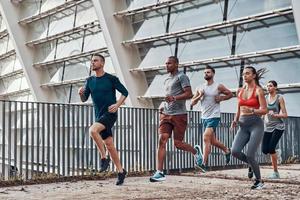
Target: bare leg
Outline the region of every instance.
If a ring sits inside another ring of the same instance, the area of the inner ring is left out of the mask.
[[[175,140],[174,138],[174,144],[176,148],[186,151],[191,152],[194,156],[197,152],[196,149],[191,146],[191,145],[184,142],[180,140]]]
[[[278,167],[277,162],[277,154],[275,153],[273,154],[271,154],[272,167],[273,167],[274,172],[278,172],[278,168],[277,165]]]
[[[161,170],[163,170],[163,166],[166,152],[166,144],[169,138],[169,134],[167,133],[162,133],[164,134],[160,134],[159,139],[159,146],[157,152],[157,170],[163,171]]]
[[[213,145],[220,149],[225,153],[229,153],[230,152],[228,148],[216,138],[215,133],[213,133],[212,136],[212,145]]]
[[[111,158],[115,165],[118,171],[118,172],[123,173],[123,170],[120,160],[118,153],[115,147],[113,142],[113,138],[112,137],[108,137],[108,138],[104,140],[104,142],[108,151],[110,154]]]
[[[89,133],[90,131],[90,136],[91,136],[94,142],[95,142],[98,149],[99,154],[100,152],[101,159],[106,158],[106,154],[104,146],[103,141],[99,133],[103,131],[105,128],[102,124],[98,123],[94,123],[90,128]]]
[[[203,164],[206,165],[207,165],[208,161],[208,157],[211,151],[211,147],[212,139],[213,129],[211,128],[206,128],[203,136],[203,144],[204,142],[203,151]]]

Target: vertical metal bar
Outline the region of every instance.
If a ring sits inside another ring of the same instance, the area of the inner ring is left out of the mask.
[[[139,136],[140,134],[139,141],[139,147],[140,151],[139,156],[142,169],[145,171],[150,170],[146,168],[145,163],[145,139],[144,135],[145,129],[145,123],[142,122],[145,122],[145,118],[144,111],[146,109],[140,108],[139,109]]]
[[[120,120],[120,113],[121,113],[123,108],[120,108],[119,112],[118,110],[118,117],[116,121],[114,132],[113,135],[114,133],[114,139],[116,148],[119,153],[120,153],[120,146],[119,135],[120,131],[119,130],[121,126],[120,123],[121,125]],[[115,167],[113,164],[112,166],[112,171],[116,170],[115,169]],[[121,157],[120,158],[121,160]],[[96,163],[97,165],[97,162]]]
[[[126,122],[125,136],[126,138],[124,146],[125,149],[126,147],[126,155],[127,159],[125,161],[127,164],[126,169],[130,170],[130,163],[131,165],[130,160],[131,162],[130,155],[131,148],[130,144],[131,146],[130,139],[130,133],[129,129],[130,125],[130,108],[126,108],[125,107],[127,116],[126,119],[127,119]]]
[[[55,46],[54,55],[54,59],[55,61],[57,56],[57,52],[58,40],[60,39],[56,39]]]
[[[70,176],[70,160],[71,158],[70,153],[71,155],[70,147],[71,137],[70,139],[71,127],[70,128],[71,121],[71,116],[73,116],[73,113],[71,111],[71,106],[73,105],[68,104],[67,107],[67,175]]]
[[[55,153],[56,153],[55,151],[56,147],[55,143],[56,139],[55,134],[56,136],[55,129],[56,131],[55,125],[56,119],[55,121],[55,116],[56,110],[55,112],[56,106],[56,104],[52,104],[52,117],[51,115],[52,119],[52,173],[55,174],[56,172],[56,164],[55,160],[56,158]]]
[[[89,69],[89,76],[91,76],[92,70],[90,66]],[[91,61],[92,57],[92,55],[90,59]]]
[[[85,51],[84,50],[85,41],[86,35],[86,29],[84,29],[83,34],[82,41],[81,52]]]
[[[169,31],[170,25],[171,9],[171,6],[168,7],[168,12],[166,26],[166,33],[170,32]]]
[[[40,170],[39,166],[40,168],[40,103],[37,103],[37,121],[36,119],[37,125],[37,135],[36,146],[37,144],[36,150],[37,148],[36,152],[36,156],[37,162],[36,160],[37,166],[37,172],[39,175]]]
[[[9,171],[7,172],[9,172],[8,176],[10,180],[11,176],[11,172],[12,168],[11,163],[11,147],[12,141],[11,143],[12,137],[11,138],[12,134],[12,128],[11,130],[12,124],[11,125],[12,116],[11,101],[9,101],[8,104],[8,143],[7,141],[8,147],[8,163]]]
[[[18,159],[17,160],[18,147],[17,143],[18,139],[17,141],[18,136],[17,138],[18,124],[17,126],[18,118],[18,103],[16,100],[14,103],[14,113],[15,111],[14,120],[14,167],[16,171],[15,172],[15,178],[17,178],[17,161]]]
[[[50,119],[51,115],[51,109],[50,104],[47,104],[47,124],[46,122],[47,126],[47,172],[50,173],[50,159],[51,159],[50,155],[51,157],[50,152],[50,139],[51,123],[50,125],[51,119],[50,121],[51,117]]]
[[[31,106],[31,146],[30,144],[31,148],[31,177],[33,177],[34,173],[34,151],[35,147],[34,142],[34,129],[35,131],[34,122],[35,122],[34,115],[34,104],[32,101]]]
[[[134,127],[135,143],[135,157],[136,167],[136,171],[142,171],[141,163],[140,159],[139,154],[141,151],[139,144],[140,133],[139,122],[140,116],[138,110],[139,112],[139,108],[135,108],[135,117],[134,121],[135,125]]]
[[[10,35],[9,34],[5,37],[7,37],[7,41],[6,48],[5,52],[8,52],[8,50],[10,42],[9,39],[10,41]]]
[[[178,55],[178,50],[179,42],[179,38],[176,38],[175,46],[175,50],[174,55],[176,58]]]
[[[243,58],[241,61],[240,73],[239,82],[239,87],[242,87],[243,85],[243,72],[245,64],[245,60]],[[238,96],[238,94],[235,95]]]
[[[81,129],[80,127],[81,131],[81,173],[82,171],[81,175],[83,176],[85,172],[85,168],[84,164],[85,158],[84,159],[85,153],[85,132],[84,128],[85,130],[84,121],[84,106],[81,106],[79,107],[81,111]]]
[[[62,133],[60,137],[61,139],[62,137],[62,145],[61,149],[62,153],[62,175],[65,176],[66,163],[65,158],[66,151],[65,144],[65,139],[66,133],[65,135],[66,125],[65,121],[66,117],[65,115],[66,105],[63,104],[62,107]],[[68,114],[69,116],[69,113]]]
[[[141,158],[142,156],[142,162],[143,167],[146,171],[150,169],[148,168],[147,167],[146,162],[147,158],[146,160],[146,154],[147,148],[146,150],[147,143],[145,135],[146,135],[145,133],[147,128],[146,124],[142,124],[142,120],[140,125],[144,127],[141,132],[142,133],[141,142],[144,145],[141,145],[142,154]],[[145,110],[147,109],[142,109],[142,115],[141,115],[144,123],[145,121],[146,123],[146,119]]]
[[[61,81],[64,81],[64,77],[66,65],[66,64],[65,60],[63,63],[63,67],[62,72]]]
[[[129,153],[130,161],[130,169],[133,171],[135,171],[136,165],[137,163],[135,161],[135,129],[134,131],[135,123],[134,118],[135,112],[134,108],[129,108],[131,113],[130,121],[129,123],[130,127],[129,125],[129,131],[131,144],[130,155]]]
[[[2,124],[3,122],[2,127],[2,179],[5,180],[5,144],[6,142],[5,143],[6,137],[5,139],[6,129],[6,124],[5,109],[6,109],[5,107],[6,101],[3,101],[2,106]]]
[[[223,21],[226,21],[228,16],[227,17],[228,13],[228,8],[229,0],[225,0],[224,3],[224,8],[223,17]]]
[[[41,13],[42,3],[43,5],[43,0],[40,0],[39,5],[39,15]]]
[[[80,164],[79,166],[80,162],[80,113],[79,106],[76,106],[77,114],[77,124],[76,122],[77,126],[76,127],[77,131],[76,132],[77,134],[76,141],[77,139],[76,144],[76,148],[77,152],[76,150],[77,158],[77,166],[76,164],[77,175],[81,174],[80,173]]]
[[[20,163],[19,163],[20,177],[24,176],[23,175],[23,102],[20,102]]]
[[[25,150],[26,148],[25,153],[26,151],[25,156],[25,164],[26,162],[25,170],[26,168],[25,175],[27,181],[28,179],[28,169],[29,159],[28,161],[29,157],[29,108],[28,104],[30,103],[27,102],[25,103],[26,107],[25,113],[26,118],[25,121],[26,127],[25,131],[26,129],[25,135],[26,133],[26,141],[25,146],[26,144]]]
[[[42,112],[41,110],[42,115],[42,119],[41,124],[42,124],[41,128],[42,134],[42,159],[41,163],[42,161],[42,171],[44,174],[45,170],[45,163],[46,165],[45,160],[45,133],[46,135],[45,128],[46,124],[45,117],[45,105],[47,104],[43,103],[42,104]]]
[[[60,117],[61,115],[60,108],[60,104],[57,104],[57,172],[59,177],[61,173],[60,167],[61,169],[61,147],[60,143],[61,139],[61,133],[60,135],[61,129],[61,125],[60,121],[61,121]]]
[[[235,55],[236,51],[236,46],[237,32],[237,25],[233,26],[232,41],[231,51],[231,55]]]
[[[90,165],[91,158],[90,157],[90,151],[91,151],[89,143],[89,136],[87,132],[86,134],[86,129],[87,131],[90,123],[90,121],[89,106],[84,106],[83,109],[84,107],[85,117],[86,115],[85,121],[86,125],[85,123],[84,130],[85,139],[86,143],[85,141],[86,149],[85,153],[86,159],[85,157],[86,168],[88,169],[92,169]]]
[[[72,138],[71,136],[72,142],[72,174],[74,177],[75,173],[75,157],[76,153],[75,140],[76,139],[75,136],[76,127],[75,126],[75,106],[72,106]]]
[[[90,162],[92,163],[90,163],[93,167],[93,169],[97,170],[97,163],[94,158],[94,145],[93,141],[91,137],[89,137],[91,153],[90,158],[91,158]],[[94,120],[93,119],[93,112],[92,108],[93,110],[92,106],[88,106],[88,108],[90,111],[90,125],[89,123],[90,127],[92,125]]]
[[[159,133],[158,129],[159,125],[159,111],[160,110],[156,109],[153,111],[155,112],[154,119],[155,129],[153,135],[156,137],[153,137],[152,152],[151,154],[152,156],[153,161],[152,162],[153,167],[156,167],[157,163],[156,158],[156,154],[158,146],[158,141]]]
[[[148,136],[151,135],[151,131],[150,129],[151,127],[149,121],[150,121],[149,116],[149,109],[146,109],[146,130],[145,139],[146,139],[145,143],[146,157],[144,158],[149,158],[150,152],[149,152],[151,148],[152,141],[151,137]],[[146,168],[149,169],[151,168],[151,163],[150,165],[151,161],[149,159],[145,159],[147,160],[146,164]],[[148,140],[149,142],[149,143],[147,142]]]
[[[150,113],[149,117],[151,118],[149,126],[150,126],[147,134],[150,135],[150,136],[149,140],[150,140],[149,152],[149,156],[154,158],[152,160],[150,163],[150,168],[156,167],[157,163],[156,162],[156,157],[158,146],[159,134],[158,129],[157,122],[159,115],[158,109],[147,109]],[[165,166],[164,164],[165,167],[167,163],[165,162],[164,162]],[[153,135],[156,137],[151,136],[151,135]]]
[[[122,129],[126,128],[125,126],[126,122],[124,121],[127,121],[123,118],[125,118],[125,110],[123,107],[121,110],[121,114],[120,119],[121,125],[120,123],[121,127],[120,134],[119,133],[120,137],[120,141],[119,139],[120,143],[119,142],[120,146],[119,148],[120,154],[120,160],[122,157],[122,166],[125,167],[124,165],[124,161],[126,158],[124,154],[125,150],[124,152],[125,147],[124,149],[123,145],[124,141],[123,136],[125,135],[121,133],[124,133],[125,130]]]
[[[77,27],[76,26],[77,15],[78,9],[78,4],[76,4],[75,8],[74,15],[73,28]]]
[[[72,94],[73,84],[70,85],[70,89],[69,96],[68,103],[71,103],[72,98]]]
[[[51,20],[51,16],[49,16],[48,19],[47,24],[47,28],[46,35],[48,38],[50,29]]]

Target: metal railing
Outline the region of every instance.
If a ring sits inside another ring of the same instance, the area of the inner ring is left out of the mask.
[[[94,113],[92,105],[78,104],[64,104],[10,101],[0,101],[0,172],[2,181],[16,178],[26,180],[45,175],[66,176],[75,176],[88,175],[100,168],[99,154],[95,145],[89,135],[88,130],[94,119]],[[123,107],[118,110],[118,120],[113,128],[114,140],[120,155],[123,166],[129,171],[150,171],[156,169],[156,154],[158,139],[158,132],[159,114],[157,109],[133,108]],[[300,154],[300,135],[296,133],[300,126],[300,118],[290,118],[286,121],[287,130],[280,142],[280,147],[282,151],[282,158],[285,159],[289,156]],[[176,170],[189,169],[194,167],[193,157],[190,153],[175,149],[172,140],[168,141],[165,165],[166,170]],[[202,144],[202,134],[201,113],[196,111],[188,111],[189,122],[184,141],[192,145]],[[235,134],[230,132],[229,127],[234,115],[230,114],[222,114],[220,126],[217,128],[216,135],[225,145],[230,147]],[[224,154],[218,149],[213,148],[209,161],[209,166],[216,167],[221,167],[225,165]],[[259,162],[264,163],[269,160],[259,151]],[[233,158],[229,165],[240,165],[243,163]],[[110,168],[115,171],[114,164]]]

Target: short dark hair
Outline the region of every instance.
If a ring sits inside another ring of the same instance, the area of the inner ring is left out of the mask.
[[[275,80],[271,80],[267,82],[270,83],[275,87],[277,87],[278,84],[277,83]]]
[[[169,56],[168,59],[173,59],[177,65],[179,63],[179,59],[175,56]]]
[[[103,61],[104,63],[105,61],[105,57],[102,55],[98,53],[94,53],[96,54],[92,54],[92,58],[94,56],[100,57]]]
[[[208,65],[204,68],[206,69],[210,69],[215,75],[215,69],[212,67]]]

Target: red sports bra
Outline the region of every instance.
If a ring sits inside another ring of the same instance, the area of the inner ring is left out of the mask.
[[[244,91],[244,89],[243,87],[239,93],[238,98],[238,102],[239,106],[245,106],[257,109],[261,106],[260,105],[258,99],[256,96],[256,85],[253,90],[253,92],[250,98],[248,99],[244,99],[243,100],[242,95]]]

